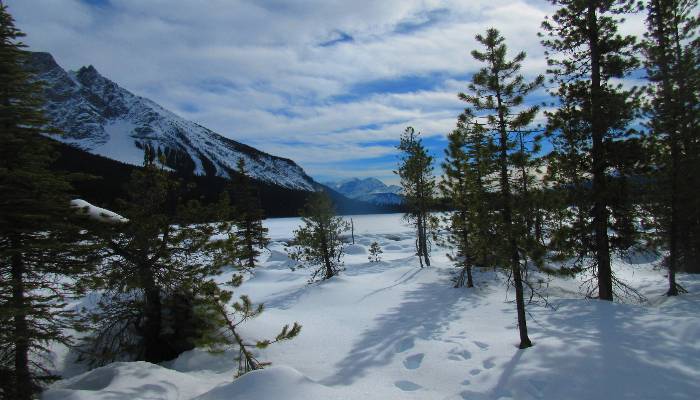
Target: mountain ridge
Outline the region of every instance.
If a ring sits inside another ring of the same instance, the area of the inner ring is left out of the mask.
[[[402,188],[396,185],[387,185],[378,179],[371,177],[366,178],[350,178],[335,182],[326,182],[325,184],[329,187],[350,198],[375,204],[386,205],[399,205],[403,203],[403,197],[401,194]]]
[[[50,53],[30,52],[28,63],[38,80],[44,83],[45,112],[53,127],[61,131],[62,135],[48,134],[51,138],[89,152],[132,165],[140,165],[143,160],[143,150],[147,145],[154,149],[167,167],[196,175],[217,176],[228,178],[235,170],[238,159],[243,158],[250,176],[259,180],[290,189],[313,191],[321,187],[303,169],[290,159],[271,155],[255,148],[225,137],[196,123],[183,118],[147,98],[135,95],[102,75],[91,65],[82,67],[76,71],[66,71],[58,65]]]

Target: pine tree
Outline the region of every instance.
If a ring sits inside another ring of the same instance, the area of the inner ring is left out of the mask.
[[[349,224],[340,217],[336,216],[330,197],[324,192],[314,192],[309,197],[304,208],[300,210],[301,220],[304,225],[294,231],[294,237],[287,247],[288,256],[299,263],[299,267],[308,267],[313,268],[310,281],[314,281],[319,275],[322,281],[334,277],[343,269],[343,242],[340,236],[349,229]]]
[[[697,241],[699,213],[696,189],[700,183],[697,177],[700,172],[699,156],[700,142],[697,133],[700,128],[700,108],[698,102],[700,95],[700,39],[697,34],[700,20],[696,13],[699,3],[695,0],[649,0],[646,7],[648,32],[644,44],[646,58],[645,65],[649,78],[648,93],[651,99],[645,108],[649,115],[649,141],[652,154],[651,181],[655,186],[653,202],[658,206],[656,210],[658,231],[662,236],[661,240],[667,246],[669,253],[665,261],[668,270],[669,288],[667,294],[672,297],[683,290],[676,282],[675,275],[678,270],[700,272],[700,265],[697,261],[698,252]]]
[[[459,97],[472,107],[465,108],[461,121],[482,121],[484,132],[493,136],[495,161],[499,177],[497,187],[493,189],[502,223],[499,228],[503,241],[499,248],[498,252],[510,267],[516,294],[516,301],[521,350],[532,345],[527,333],[521,264],[524,258],[520,249],[528,237],[523,221],[527,219],[523,214],[527,212],[526,208],[515,205],[515,195],[518,191],[518,187],[513,187],[511,175],[520,161],[515,157],[522,156],[519,152],[524,150],[514,150],[516,145],[515,138],[520,138],[539,110],[536,105],[517,112],[511,111],[523,105],[524,97],[541,86],[544,78],[540,75],[532,82],[526,83],[522,75],[518,75],[522,62],[526,56],[524,52],[518,53],[512,60],[508,60],[505,40],[495,28],[487,29],[486,35],[477,35],[476,40],[484,46],[484,51],[472,50],[472,56],[478,61],[485,64],[473,77],[467,93],[460,93]]]
[[[609,206],[613,203],[610,179],[611,159],[620,140],[629,134],[627,127],[634,115],[636,99],[633,90],[626,90],[612,81],[616,78],[622,78],[639,65],[635,57],[635,38],[631,36],[622,36],[617,33],[618,15],[634,11],[635,2],[631,0],[550,0],[553,5],[560,7],[552,17],[545,20],[542,25],[546,34],[542,43],[548,50],[547,57],[553,82],[559,83],[560,88],[556,94],[563,98],[562,102],[578,108],[581,120],[588,131],[582,139],[586,144],[579,147],[590,160],[590,169],[586,172],[592,176],[591,198],[592,206],[592,249],[595,256],[594,265],[597,275],[598,298],[605,300],[613,300],[613,276],[611,268],[611,242],[608,232],[611,225]]]
[[[430,215],[431,208],[433,207],[436,187],[433,175],[433,157],[428,154],[420,138],[420,133],[416,133],[412,127],[407,127],[401,137],[398,148],[403,154],[399,168],[395,173],[400,175],[404,198],[404,204],[408,211],[403,218],[415,226],[416,232],[416,251],[421,267],[430,265],[429,255],[431,243],[431,236],[437,224],[436,218]]]
[[[244,159],[240,158],[237,163],[237,169],[238,175],[235,181],[236,200],[234,210],[238,236],[242,238],[242,243],[241,256],[244,262],[240,264],[249,271],[255,268],[256,259],[260,254],[260,250],[266,248],[270,240],[266,237],[268,230],[263,225],[264,215],[264,211],[261,206],[259,194],[255,188],[251,183],[245,165]]]
[[[444,177],[440,185],[442,196],[450,201],[453,211],[446,218],[448,234],[447,242],[456,248],[456,254],[452,257],[460,271],[454,287],[473,287],[472,267],[480,265],[487,266],[491,258],[492,228],[498,221],[493,221],[487,189],[491,182],[494,171],[494,160],[489,158],[493,148],[492,140],[486,134],[483,127],[473,121],[459,121],[457,128],[448,137],[448,147],[445,151],[445,160],[442,165]]]
[[[325,280],[337,275],[343,268],[343,242],[341,238],[342,233],[349,229],[349,224],[340,217],[336,216],[334,208],[330,198],[325,192],[315,192],[310,195],[304,208],[300,212],[303,226],[294,231],[294,237],[287,247],[289,257],[300,263],[299,267],[309,267],[313,269],[310,281],[314,281],[318,277]]]
[[[593,249],[589,231],[592,224],[589,211],[592,207],[592,199],[590,187],[585,180],[585,174],[592,168],[589,156],[591,142],[587,140],[590,130],[589,125],[581,106],[581,97],[570,87],[559,88],[558,97],[560,102],[556,111],[546,113],[548,120],[546,132],[552,146],[552,151],[547,157],[548,164],[547,173],[545,178],[547,186],[551,186],[548,211],[549,219],[554,223],[547,229],[549,236],[549,247],[555,260],[562,262],[573,259],[573,265],[559,270],[572,274],[581,272],[584,267],[585,259]]]
[[[381,256],[383,252],[378,242],[374,241],[370,246],[368,258],[370,262],[380,262],[381,260]]]
[[[78,217],[70,207],[70,186],[68,177],[49,169],[55,154],[50,141],[42,136],[47,123],[42,114],[41,86],[27,69],[25,47],[19,40],[23,35],[15,26],[6,6],[0,3],[0,142],[0,254],[0,353],[0,398],[26,400],[35,397],[45,383],[57,378],[50,373],[51,359],[48,353],[48,345],[53,342],[69,343],[71,338],[65,330],[74,325],[73,314],[66,309],[68,298],[78,289],[73,283],[76,276],[86,268],[90,248],[82,244],[87,238],[79,227]]]
[[[235,263],[240,257],[236,251],[240,246],[235,235],[229,235],[229,240],[213,243],[209,241],[213,234],[230,232],[230,223],[190,224],[193,219],[201,220],[206,214],[217,220],[218,215],[208,214],[196,201],[182,202],[182,185],[174,176],[155,164],[153,157],[146,151],[144,169],[134,171],[126,187],[127,199],[119,199],[119,207],[128,221],[120,224],[104,224],[94,229],[99,235],[104,251],[98,271],[87,284],[103,292],[97,308],[90,313],[87,322],[94,330],[87,347],[87,354],[92,362],[102,363],[120,359],[149,361],[154,363],[173,358],[183,351],[193,347],[193,340],[199,334],[191,328],[209,329],[208,322],[199,319],[195,312],[199,285],[210,276],[218,274],[222,266]],[[228,206],[224,204],[215,209],[216,213],[223,213]],[[178,326],[186,331],[178,331]]]
[[[220,351],[232,346],[238,346],[238,370],[235,377],[239,377],[248,372],[261,369],[271,363],[258,361],[251,348],[264,349],[274,343],[293,339],[301,332],[301,325],[296,322],[290,327],[286,324],[274,339],[267,339],[257,340],[253,343],[246,341],[239,331],[239,326],[243,323],[260,315],[264,310],[263,304],[253,305],[249,297],[244,295],[240,296],[239,300],[232,305],[233,311],[229,310],[228,306],[233,296],[233,291],[221,289],[214,281],[207,281],[202,287],[202,292],[208,301],[207,308],[208,318],[217,321],[214,325],[226,327],[224,329],[210,330],[200,339],[199,343],[207,346],[214,351]],[[242,282],[242,275],[234,275],[229,285],[234,288],[239,287]]]

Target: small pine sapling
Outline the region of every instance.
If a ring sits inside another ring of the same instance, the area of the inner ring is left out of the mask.
[[[380,262],[381,260],[381,256],[383,252],[378,242],[374,241],[371,245],[369,250],[369,254],[368,258],[370,262]]]
[[[231,305],[232,311],[228,306],[233,296],[233,292],[229,290],[223,290],[213,281],[208,281],[202,285],[203,293],[208,300],[207,312],[210,318],[218,320],[217,324],[226,327],[222,330],[210,330],[202,338],[199,344],[207,344],[213,352],[223,351],[225,347],[238,346],[238,368],[236,378],[248,372],[261,369],[271,364],[272,362],[260,361],[253,352],[253,348],[264,349],[270,345],[279,342],[294,339],[300,332],[302,326],[295,321],[291,326],[285,324],[275,339],[263,339],[252,342],[244,339],[238,329],[241,324],[260,315],[264,310],[264,304],[254,305],[248,296],[244,295],[240,296],[239,300]],[[242,284],[242,275],[234,275],[229,285],[235,288]]]

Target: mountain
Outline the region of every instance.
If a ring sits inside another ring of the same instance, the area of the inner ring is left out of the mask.
[[[204,127],[179,116],[148,99],[135,95],[103,76],[92,66],[83,67],[76,71],[64,71],[49,53],[33,52],[29,60],[29,67],[45,85],[44,97],[47,103],[45,111],[53,126],[64,133],[60,135],[51,135],[52,138],[91,153],[132,165],[142,165],[144,148],[148,146],[164,157],[164,165],[178,171],[203,176],[215,176],[227,178],[234,174],[238,158],[244,158],[250,176],[258,180],[289,189],[311,191],[320,187],[292,160],[271,155],[222,136]]]
[[[369,177],[364,179],[356,178],[352,178],[336,182],[330,182],[326,183],[327,186],[350,198],[374,204],[385,205],[398,205],[403,203],[403,198],[401,195],[401,187],[394,185],[386,185],[378,179]]]

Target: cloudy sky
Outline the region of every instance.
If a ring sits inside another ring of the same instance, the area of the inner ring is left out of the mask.
[[[431,152],[440,159],[446,135],[453,127],[463,106],[457,97],[477,67],[469,53],[475,46],[474,35],[496,26],[505,36],[511,49],[529,51],[523,72],[531,77],[545,70],[545,62],[537,35],[542,18],[551,11],[546,1],[500,0],[318,0],[296,1],[270,0],[5,0],[19,27],[27,34],[25,41],[32,50],[51,52],[66,70],[90,64],[115,82],[221,134],[279,156],[292,158],[319,181],[356,176],[373,176],[393,183],[397,159],[396,145],[401,132],[409,125],[421,131]]]

